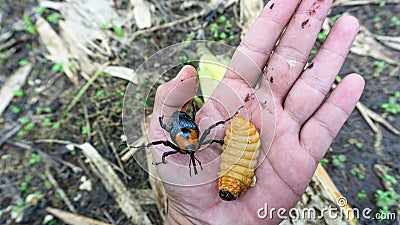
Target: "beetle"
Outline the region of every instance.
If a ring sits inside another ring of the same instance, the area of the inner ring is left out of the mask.
[[[133,147],[136,148],[146,147],[157,145],[161,145],[168,146],[174,150],[163,152],[161,162],[153,162],[154,165],[165,164],[165,158],[170,155],[178,153],[185,154],[189,154],[190,158],[189,165],[189,174],[191,177],[191,166],[193,163],[193,169],[195,174],[197,174],[196,161],[198,162],[202,171],[202,166],[200,161],[195,157],[195,154],[203,145],[216,143],[223,144],[223,140],[219,140],[211,139],[205,140],[210,133],[212,129],[219,125],[224,124],[230,120],[238,114],[240,109],[245,106],[241,106],[232,116],[225,120],[220,121],[213,124],[203,131],[200,137],[200,131],[197,124],[195,122],[196,111],[193,108],[193,112],[192,117],[183,111],[175,111],[171,116],[167,124],[164,123],[164,117],[163,115],[159,117],[159,122],[161,127],[170,134],[172,142],[168,140],[164,140],[154,141],[143,146]]]

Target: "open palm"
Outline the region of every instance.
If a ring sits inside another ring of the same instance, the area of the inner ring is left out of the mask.
[[[318,163],[354,107],[362,92],[364,81],[359,75],[353,74],[346,76],[324,101],[358,31],[358,21],[349,15],[337,20],[328,37],[306,70],[304,68],[322,23],[328,11],[332,1],[303,0],[294,14],[298,0],[282,0],[269,2],[245,36],[232,59],[230,66],[234,72],[227,72],[220,85],[196,116],[196,122],[200,123],[200,131],[205,129],[214,122],[224,120],[233,114],[239,106],[244,105],[243,114],[259,128],[263,127],[261,132],[262,152],[269,153],[256,170],[257,181],[255,186],[250,188],[237,201],[227,202],[219,198],[216,180],[196,186],[183,186],[174,184],[185,184],[186,180],[197,180],[196,176],[215,178],[215,171],[208,171],[206,167],[196,175],[189,178],[187,169],[171,167],[173,163],[188,165],[189,159],[187,155],[180,155],[169,156],[166,164],[161,164],[157,167],[162,180],[166,181],[165,188],[169,198],[169,205],[167,223],[176,224],[200,223],[221,224],[255,224],[278,223],[282,220],[275,213],[262,220],[257,215],[257,211],[267,204],[269,208],[283,208],[288,210],[296,204],[310,181]],[[165,139],[165,131],[160,127],[158,117],[164,115],[169,116],[175,111],[185,109],[188,102],[196,94],[197,82],[197,72],[192,66],[185,66],[175,79],[159,87],[150,128],[149,139],[153,141]],[[204,163],[212,161],[221,153],[221,147],[217,144],[213,144],[195,154],[197,158]],[[256,66],[258,71],[264,71],[263,81],[258,89],[253,89],[260,75],[249,65],[249,60]],[[222,140],[227,124],[216,127],[213,138]],[[289,24],[277,47],[273,48],[286,24]],[[171,150],[167,147],[158,145],[155,149],[160,153]],[[275,126],[275,133],[272,140],[269,130]],[[268,107],[261,107],[265,98]],[[257,97],[249,100],[249,94],[253,94]],[[272,98],[276,107],[271,110]],[[159,154],[153,154],[159,161]],[[245,54],[248,60],[242,59]],[[274,48],[273,56],[269,57]]]

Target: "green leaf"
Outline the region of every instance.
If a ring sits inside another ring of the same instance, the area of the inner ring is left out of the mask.
[[[55,63],[52,67],[52,69],[51,67],[52,72],[58,73],[56,72],[63,72],[63,63],[61,62],[57,62],[59,63]]]
[[[197,50],[202,54],[200,58],[198,73],[199,76],[200,86],[204,100],[207,101],[207,100],[222,79],[226,71],[226,65],[228,65],[228,62],[223,62],[218,60],[208,48],[203,46]]]
[[[20,120],[20,122],[24,125],[28,124],[29,122],[30,124],[30,119],[26,117],[22,117]]]
[[[56,25],[57,25],[60,17],[60,14],[55,12],[53,13],[51,13],[48,17],[47,15],[47,20],[52,23]]]
[[[29,61],[25,59],[20,60],[18,63],[20,66],[24,66],[30,63],[29,62]]]
[[[21,108],[16,106],[11,106],[11,111],[16,114],[17,114],[21,112]]]
[[[115,33],[118,37],[122,37],[124,34],[121,28],[116,25],[113,25],[113,29]]]
[[[43,127],[48,127],[53,125],[53,124],[50,118],[45,118],[42,124]]]

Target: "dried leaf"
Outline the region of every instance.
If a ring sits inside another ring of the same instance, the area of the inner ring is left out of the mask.
[[[89,143],[85,143],[79,146],[82,150],[84,154],[94,165],[93,170],[98,174],[101,181],[105,187],[108,192],[112,195],[118,204],[121,209],[125,214],[135,224],[146,224],[150,225],[151,223],[144,211],[142,209],[140,205],[135,199],[131,192],[128,191],[126,187],[113,170],[111,166],[108,161],[103,158],[93,146]]]
[[[103,71],[115,77],[127,80],[128,81],[130,81],[136,84],[138,83],[136,75],[133,69],[127,68],[128,67],[116,66],[109,66]]]
[[[37,21],[36,24],[38,28],[37,29],[43,43],[48,51],[50,55],[46,55],[46,59],[47,58],[55,63],[62,63],[64,72],[67,76],[74,84],[78,84],[78,79],[77,74],[73,73],[69,67],[71,55],[66,47],[65,43],[57,34],[46,20],[40,17]]]
[[[351,48],[351,52],[352,52],[359,55],[372,57],[376,59],[385,61],[388,63],[397,65],[400,63],[398,58],[393,55],[391,51],[380,43],[375,39],[373,34],[367,30],[368,29],[362,26],[360,28],[360,32],[357,36]]]
[[[400,37],[384,36],[378,35],[374,35],[374,37],[385,45],[396,50],[400,51]]]
[[[61,220],[68,224],[73,225],[111,225],[111,224],[100,221],[83,216],[55,208],[49,207],[48,208],[47,206],[46,211],[52,214]]]
[[[26,65],[22,67],[21,67],[10,76],[0,90],[0,116],[7,107],[14,96],[14,91],[18,90],[24,85],[27,78],[32,68],[32,66],[30,63]]]
[[[241,20],[243,24],[243,28],[242,33],[245,33],[258,16],[262,10],[264,6],[264,4],[262,0],[241,0],[240,3],[240,12]]]
[[[131,4],[133,5],[134,9],[133,8],[135,21],[139,29],[143,29],[146,28],[151,27],[151,15],[149,7],[147,3],[146,3],[142,0],[131,0]]]

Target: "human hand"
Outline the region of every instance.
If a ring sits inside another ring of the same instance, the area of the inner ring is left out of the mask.
[[[363,78],[355,73],[345,77],[324,101],[358,31],[359,26],[357,20],[350,16],[344,16],[337,20],[328,37],[311,62],[313,66],[303,70],[323,21],[326,16],[332,1],[303,0],[293,17],[292,16],[298,4],[298,0],[273,0],[268,3],[259,17],[248,31],[229,65],[236,73],[228,71],[213,95],[196,115],[196,122],[200,122],[200,130],[207,128],[212,122],[224,120],[233,114],[240,105],[245,105],[248,119],[258,128],[262,127],[261,136],[262,145],[260,151],[267,153],[266,159],[262,161],[255,171],[258,182],[236,201],[228,202],[219,199],[216,180],[194,186],[181,186],[173,184],[174,180],[179,184],[199,181],[206,177],[215,178],[215,172],[207,169],[204,162],[212,162],[221,152],[221,146],[215,143],[196,153],[196,157],[203,163],[204,170],[189,178],[188,170],[172,168],[173,163],[187,166],[189,158],[187,155],[168,156],[167,163],[156,166],[160,176],[164,183],[169,200],[167,223],[172,224],[207,223],[214,224],[277,224],[282,220],[275,215],[262,220],[257,215],[257,210],[267,203],[269,208],[284,208],[288,210],[296,204],[310,181],[318,163],[352,111],[362,92],[364,84]],[[192,66],[185,66],[176,78],[158,87],[149,136],[151,141],[166,140],[166,133],[160,126],[158,118],[163,115],[169,116],[175,111],[185,110],[189,101],[195,96],[197,85],[197,72]],[[258,90],[253,89],[260,75],[254,72],[254,68],[247,68],[249,60],[243,60],[245,54],[262,71],[265,66],[263,81]],[[271,104],[271,95],[275,103],[274,112],[260,108],[260,99],[266,99]],[[157,154],[153,154],[159,161],[161,153],[172,150],[168,147],[159,145],[155,147]],[[289,25],[270,59],[268,59],[276,41],[290,19]],[[215,138],[222,139],[227,125],[216,128]],[[249,93],[255,93],[259,101],[243,101]],[[270,133],[271,123],[276,126],[274,137]],[[227,91],[226,87],[235,90],[234,97]],[[272,94],[266,86],[268,81]]]

